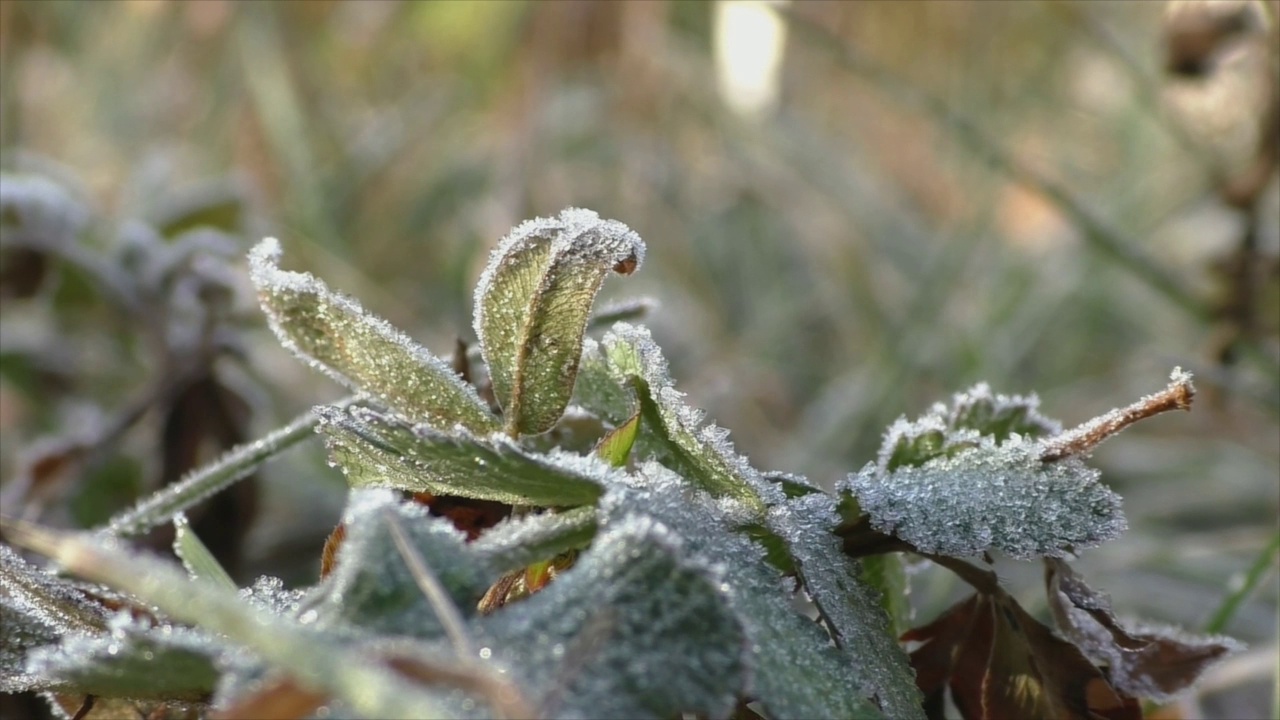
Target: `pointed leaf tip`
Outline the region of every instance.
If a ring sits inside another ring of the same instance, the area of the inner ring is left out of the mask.
[[[315,368],[348,387],[367,392],[408,417],[446,428],[459,424],[474,432],[487,433],[498,428],[498,422],[472,387],[456,375],[450,366],[382,319],[366,312],[356,300],[330,290],[323,282],[308,273],[284,271],[277,266],[282,255],[278,240],[268,237],[251,250],[249,257],[251,276],[272,329],[285,346]]]
[[[507,432],[514,435],[543,433],[554,425],[570,400],[582,352],[583,340],[594,299],[609,271],[629,275],[642,265],[645,247],[639,236],[619,221],[602,219],[591,210],[568,208],[554,218],[540,218],[522,223],[498,244],[476,288],[474,324],[499,404],[503,407]]]

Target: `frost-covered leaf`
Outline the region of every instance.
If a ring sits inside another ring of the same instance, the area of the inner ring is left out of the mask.
[[[662,467],[650,462],[640,470],[641,488],[614,488],[601,500],[602,527],[608,527],[612,519],[640,512],[661,522],[679,536],[691,553],[707,556],[723,567],[723,587],[748,639],[750,651],[751,682],[745,693],[761,702],[772,718],[877,718],[882,716],[859,692],[862,679],[855,670],[850,655],[836,648],[823,629],[792,607],[788,580],[767,562],[764,549],[730,529],[746,525],[755,512],[742,503],[727,499],[714,500]]]
[[[87,225],[90,218],[89,209],[58,183],[51,179],[37,175],[0,173],[0,229],[0,248],[24,247],[49,250],[67,246],[75,242],[78,235]]]
[[[552,427],[568,403],[572,393],[591,307],[603,280],[610,270],[629,275],[642,261],[645,247],[639,236],[620,222],[602,219],[593,211],[571,208],[550,219],[540,218],[520,224],[496,246],[476,288],[474,325],[491,378],[495,395],[504,412],[504,424],[509,434],[538,434]]]
[[[644,433],[651,433],[659,439],[666,453],[662,461],[671,463],[673,468],[696,485],[717,497],[730,497],[746,503],[762,513],[766,502],[773,503],[782,500],[781,491],[761,478],[744,457],[736,453],[725,430],[705,421],[703,413],[685,404],[681,393],[675,389],[665,358],[646,328],[620,323],[603,339],[603,346],[611,371],[618,380],[632,386],[638,397]]]
[[[498,428],[498,422],[471,386],[464,382],[450,366],[385,321],[365,311],[355,299],[332,291],[312,274],[280,270],[281,245],[272,237],[258,244],[250,254],[251,275],[272,329],[284,345],[314,367],[347,387],[372,395],[405,416],[447,429],[459,424],[474,432],[485,433]]]
[[[528,452],[498,432],[482,439],[461,430],[447,435],[425,425],[412,425],[399,418],[363,408],[344,409],[325,407],[315,409],[332,458],[341,466],[351,487],[391,487],[411,491],[492,500],[514,505],[565,506],[593,503],[616,471],[597,458],[552,450],[548,455]]]
[[[471,545],[472,550],[484,558],[488,567],[498,571],[507,571],[525,567],[535,562],[542,561],[569,550],[585,547],[595,535],[598,526],[595,507],[585,506],[561,512],[547,512],[510,518],[487,531]]]
[[[0,693],[16,693],[42,688],[43,679],[26,671],[25,662],[31,651],[42,646],[56,643],[61,634],[55,627],[28,612],[5,592],[0,591]]]
[[[584,339],[583,351],[574,392],[574,403],[615,425],[621,424],[636,413],[637,405],[634,392],[614,375],[601,345],[594,338],[588,337]],[[636,441],[643,446],[651,433],[642,432]]]
[[[1046,559],[1046,580],[1050,608],[1060,631],[1094,661],[1106,666],[1109,678],[1117,689],[1129,695],[1165,702],[1193,685],[1209,667],[1244,648],[1242,644],[1230,638],[1219,636],[1194,636],[1173,628],[1148,625],[1131,630],[1124,627],[1113,613],[1109,597],[1104,593],[1092,589],[1064,561]]]
[[[640,416],[639,412],[603,437],[596,449],[596,454],[613,467],[622,467],[626,465],[637,436],[640,425]]]
[[[249,604],[235,592],[206,581],[190,581],[179,567],[153,558],[131,554],[114,543],[105,544],[90,535],[63,534],[14,523],[6,527],[6,535],[16,543],[44,553],[70,571],[130,593],[155,606],[171,618],[196,625],[245,647],[308,687],[346,702],[358,716],[386,718],[458,717],[458,706],[445,691],[433,692],[397,672],[388,672],[389,664],[370,649],[342,644],[339,637],[321,637],[313,629],[289,618]]]
[[[1040,461],[1041,445],[1035,442],[1014,437],[998,447],[989,437],[980,446],[953,457],[938,457],[918,466],[906,465],[884,475],[873,465],[841,482],[839,490],[852,493],[876,530],[904,540],[921,552],[961,557],[974,556],[995,548],[1020,560],[1044,556],[1061,557],[1073,549],[1090,547],[1119,536],[1126,527],[1119,496],[1099,482],[1100,473],[1073,457],[1050,463]]]
[[[839,522],[834,497],[818,492],[792,498],[770,510],[768,525],[785,540],[802,582],[841,646],[848,651],[864,697],[874,697],[886,716],[894,718],[922,718],[921,701],[907,658],[889,631],[888,619],[880,603],[879,593],[863,581],[860,565],[844,555],[834,531]]]
[[[102,606],[89,601],[88,596],[68,581],[57,577],[38,568],[25,561],[9,546],[0,543],[0,603],[12,611],[59,633],[74,632],[92,634],[99,632],[106,627],[107,613]]]
[[[399,501],[389,491],[355,490],[344,517],[347,535],[340,550],[322,602],[314,607],[322,627],[337,622],[354,625],[383,634],[415,636],[425,638],[443,637],[445,629],[429,601],[418,587],[408,565],[397,549],[386,515],[399,518],[412,546],[437,576],[458,607],[473,608],[488,587],[493,574],[476,561],[476,555],[467,549],[464,535],[446,519],[433,517],[420,505]]]
[[[648,517],[632,516],[612,524],[574,566],[541,592],[487,617],[480,625],[495,659],[508,665],[529,687],[545,689],[539,703],[548,716],[575,718],[671,718],[686,712],[713,718],[728,718],[746,681],[747,639],[724,593],[722,571],[685,549],[683,541],[662,524]]]
[[[1014,436],[1029,437],[1046,437],[1061,433],[1061,424],[1038,413],[1039,399],[1034,394],[1027,396],[993,394],[987,383],[979,383],[968,390],[954,395],[950,406],[938,402],[924,415],[911,422],[901,417],[887,430],[879,455],[880,472],[889,472],[903,466],[919,466],[938,456],[950,457],[978,446],[982,437],[989,437],[999,445]]]
[[[102,696],[198,702],[209,698],[219,678],[216,660],[226,647],[208,636],[186,628],[169,626],[155,627],[135,621],[125,613],[113,618],[108,633],[94,636],[68,635],[59,645],[38,649],[29,656],[27,672],[48,682],[42,689]]]
[[[207,579],[229,589],[235,589],[236,585],[226,571],[200,540],[190,526],[185,514],[180,513],[173,518],[175,533],[173,546],[175,553],[181,561],[192,579]]]

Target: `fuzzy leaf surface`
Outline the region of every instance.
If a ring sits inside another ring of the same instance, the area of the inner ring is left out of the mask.
[[[344,409],[323,407],[315,409],[332,458],[342,469],[352,487],[390,487],[405,490],[538,506],[569,506],[593,503],[616,472],[599,459],[553,450],[547,454],[528,452],[498,432],[482,439],[461,430],[446,435],[426,425],[408,423],[401,418],[363,408]]]
[[[253,651],[259,657],[313,689],[345,702],[357,716],[387,718],[456,717],[458,708],[443,694],[426,690],[423,686],[387,669],[375,654],[366,648],[342,644],[338,638],[321,636],[290,618],[247,602],[238,593],[206,581],[190,581],[183,570],[170,563],[131,553],[115,544],[102,544],[91,536],[22,528],[23,543],[49,556],[72,572],[130,593],[174,619],[193,624]]]
[[[875,529],[908,542],[921,552],[962,557],[975,556],[994,548],[1018,559],[1064,556],[1073,548],[1091,547],[1121,535],[1126,527],[1119,496],[1099,482],[1100,473],[1074,458],[1048,463],[1040,461],[1040,443],[1016,438],[998,446],[986,437],[979,446],[950,457],[936,457],[919,466],[905,465],[883,475],[872,465],[840,482],[839,491],[852,493]]]
[[[109,633],[94,636],[67,635],[60,644],[35,650],[27,661],[27,672],[44,680],[43,689],[99,696],[196,702],[208,699],[220,676],[215,660],[225,648],[208,636],[180,627],[150,627],[134,622],[126,614],[114,618]]]
[[[472,544],[472,549],[486,560],[489,567],[502,572],[509,571],[551,558],[562,552],[586,546],[596,534],[598,526],[595,507],[584,506],[557,513],[548,512],[509,518],[487,531]]]
[[[723,567],[723,587],[748,639],[752,682],[746,693],[760,701],[773,718],[879,718],[883,715],[861,695],[862,676],[853,655],[835,647],[827,633],[792,606],[788,581],[767,562],[764,549],[731,529],[744,526],[755,513],[748,505],[728,499],[713,499],[657,463],[648,463],[641,469],[637,487],[612,489],[601,501],[602,526],[607,527],[613,519],[638,512],[653,517],[679,536],[690,552],[704,554]]]
[[[735,706],[737,694],[746,683],[747,653],[745,634],[722,589],[723,577],[710,563],[688,552],[682,540],[654,518],[633,515],[611,524],[575,564],[541,592],[484,618],[478,627],[494,648],[494,657],[524,677],[527,686],[542,689],[542,710],[548,716],[575,718],[670,718],[686,712],[712,718],[727,718]]]
[[[408,417],[447,429],[459,424],[474,432],[486,433],[498,428],[498,422],[474,390],[457,375],[450,366],[384,320],[365,311],[355,299],[332,291],[312,274],[280,270],[281,247],[274,238],[266,238],[250,252],[250,274],[271,327],[282,343],[306,362],[343,385],[370,395]]]
[[[486,590],[493,574],[476,562],[474,554],[466,547],[465,536],[446,519],[432,516],[421,505],[398,501],[391,492],[376,490],[355,490],[343,519],[348,534],[340,550],[322,603],[316,609],[322,626],[338,622],[361,627],[381,634],[414,636],[429,639],[443,636],[444,628],[396,547],[385,515],[392,514],[399,518],[412,546],[435,575],[458,607],[473,607]]]
[[[783,496],[781,490],[764,480],[745,458],[735,451],[726,431],[706,421],[702,412],[686,404],[671,379],[666,360],[646,328],[619,322],[604,338],[602,344],[612,373],[617,380],[634,388],[640,405],[641,421],[645,432],[655,435],[665,452],[660,461],[670,463],[676,471],[713,496],[733,498],[747,504],[762,515],[766,502],[779,502]]]
[[[1039,398],[1034,395],[1027,396],[995,394],[986,383],[980,383],[965,391],[955,394],[950,405],[937,403],[924,415],[912,421],[900,417],[887,431],[879,454],[879,471],[889,472],[904,466],[919,466],[939,456],[950,457],[976,446],[984,436],[1000,445],[1015,435],[1023,437],[1046,437],[1058,434],[1062,429],[1060,423],[1039,413]]]
[[[807,591],[842,647],[849,649],[863,696],[874,697],[886,716],[894,718],[923,718],[920,695],[907,657],[889,630],[889,623],[878,592],[863,580],[861,565],[845,556],[834,531],[839,522],[835,499],[824,493],[811,493],[788,499],[785,504],[771,508],[768,524],[785,542]]]
[[[592,304],[606,275],[612,271],[628,274],[641,264],[645,247],[639,236],[617,220],[603,220],[592,211],[569,207],[554,218],[540,218],[522,223],[501,241],[493,252],[476,288],[474,325],[509,435],[538,434],[554,426],[571,397]]]

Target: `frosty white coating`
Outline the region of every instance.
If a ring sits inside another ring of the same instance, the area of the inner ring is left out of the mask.
[[[556,422],[571,396],[592,303],[606,275],[612,271],[627,275],[641,266],[646,248],[637,234],[616,220],[604,220],[591,210],[568,208],[554,218],[539,218],[521,223],[498,244],[478,282],[474,300],[474,325],[499,404],[503,407],[505,428],[512,436],[545,432]]]
[[[365,311],[357,300],[331,290],[311,274],[280,270],[278,264],[282,253],[278,240],[268,237],[252,249],[249,258],[251,276],[270,326],[283,345],[311,366],[347,387],[370,394],[408,417],[446,428],[459,424],[481,434],[497,428],[499,423],[471,386],[460,379],[450,366],[387,322]]]
[[[625,385],[634,385],[640,396],[643,432],[655,432],[668,444],[677,465],[690,474],[690,479],[714,495],[732,496],[763,509],[764,504],[782,501],[782,494],[778,488],[764,480],[747,459],[736,452],[726,430],[707,422],[703,412],[685,403],[683,394],[675,389],[665,358],[645,327],[619,323],[604,338],[602,344],[611,371],[616,379]]]

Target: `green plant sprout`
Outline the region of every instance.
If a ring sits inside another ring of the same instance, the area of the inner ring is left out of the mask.
[[[311,275],[280,269],[281,244],[268,238],[250,252],[250,273],[271,328],[284,346],[353,393],[347,400],[320,407],[120,514],[95,533],[67,533],[6,519],[0,562],[0,692],[38,691],[79,717],[121,708],[173,717],[302,717],[935,718],[950,704],[963,718],[1139,718],[1142,698],[1164,700],[1190,686],[1206,667],[1240,647],[1229,639],[1126,626],[1065,561],[1125,532],[1121,500],[1085,462],[1094,447],[1135,421],[1192,404],[1191,376],[1176,369],[1166,389],[1070,430],[1041,413],[1035,396],[1007,396],[980,384],[910,421],[901,418],[886,431],[879,457],[827,492],[800,476],[759,470],[677,390],[661,350],[637,319],[648,306],[634,302],[591,313],[604,278],[640,269],[646,248],[635,231],[585,209],[520,224],[497,245],[475,291],[474,323],[480,350],[447,362]],[[183,512],[315,430],[351,488],[341,524],[326,549],[326,572],[314,586],[289,590],[270,576],[239,589],[187,523]],[[904,589],[903,554],[915,554],[955,573],[975,591],[927,626],[911,627]],[[1043,563],[1054,630],[1021,608],[987,566],[993,553]],[[126,537],[172,522],[179,565],[131,549]],[[49,557],[50,569],[23,558],[16,547]]]

